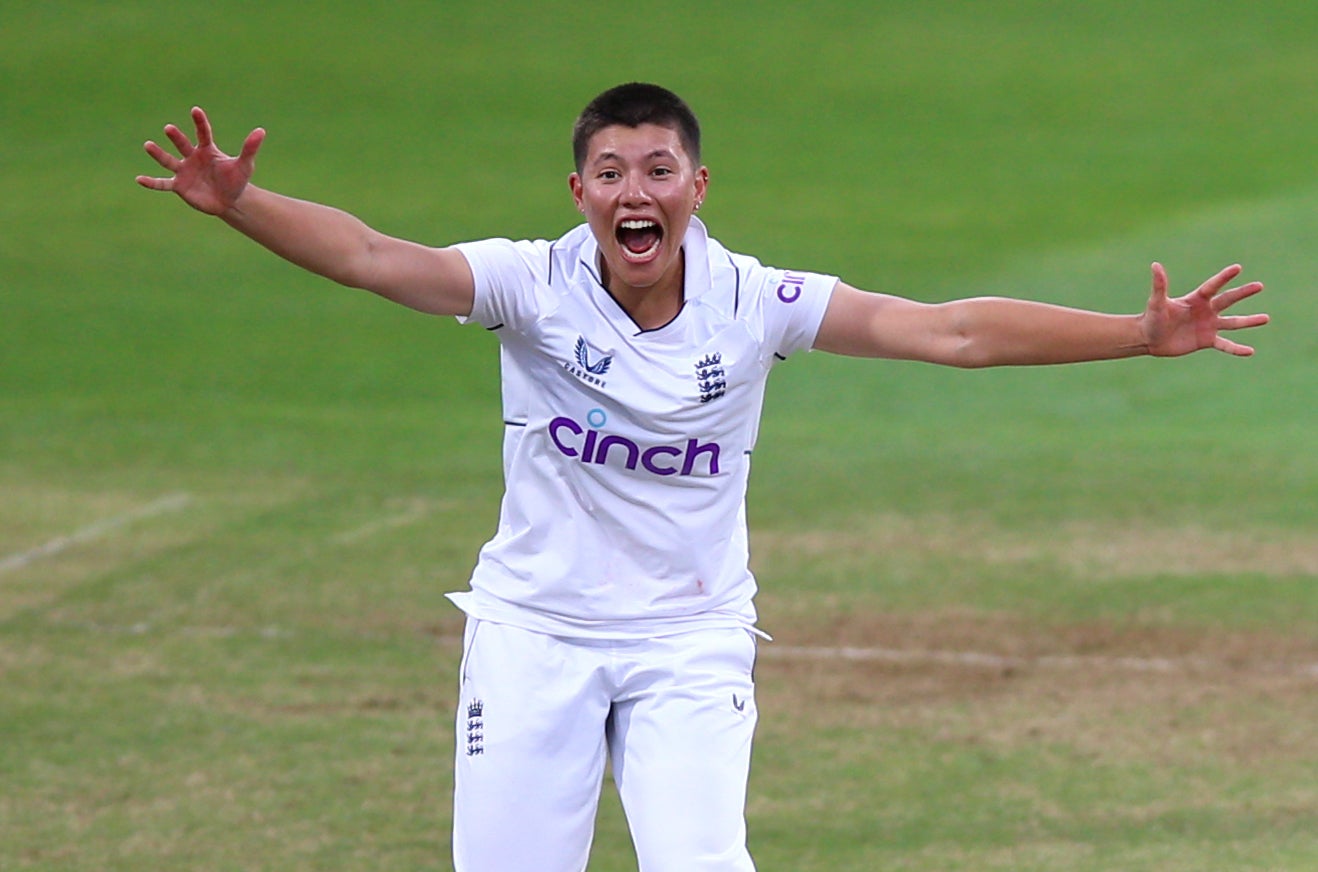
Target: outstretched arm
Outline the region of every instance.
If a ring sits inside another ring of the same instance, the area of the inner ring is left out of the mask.
[[[813,347],[840,354],[924,361],[968,368],[1007,365],[1052,364],[1121,358],[1141,355],[1178,356],[1209,347],[1242,357],[1253,353],[1253,348],[1228,340],[1222,332],[1267,324],[1266,314],[1230,316],[1221,313],[1236,303],[1263,290],[1258,281],[1223,290],[1242,271],[1238,264],[1225,268],[1185,296],[1169,299],[1167,274],[1160,264],[1153,264],[1153,289],[1145,310],[1141,315],[1114,315],[1016,299],[988,297],[927,304],[889,295],[864,292],[839,282]]]
[[[228,155],[217,148],[205,111],[195,107],[191,113],[197,131],[195,144],[176,125],[166,125],[165,133],[178,152],[177,157],[154,142],[146,142],[145,151],[172,175],[168,177],[137,176],[138,183],[152,190],[171,191],[200,212],[215,216],[277,254],[306,269],[346,285],[365,289],[420,311],[445,315],[469,315],[474,299],[473,279],[466,259],[455,249],[435,248],[381,234],[353,216],[338,209],[277,194],[250,184],[257,154],[266,134],[260,127],[248,134],[237,157]]]

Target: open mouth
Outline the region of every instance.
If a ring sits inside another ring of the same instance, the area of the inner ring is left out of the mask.
[[[649,258],[658,250],[663,238],[663,231],[657,223],[642,219],[634,219],[621,222],[616,232],[616,237],[621,247],[623,256],[630,260],[640,261]]]

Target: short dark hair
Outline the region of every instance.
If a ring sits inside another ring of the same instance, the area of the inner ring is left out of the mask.
[[[598,95],[583,109],[574,126],[573,137],[574,160],[578,173],[584,168],[590,140],[597,132],[609,126],[618,125],[635,128],[648,123],[672,129],[678,133],[682,146],[697,167],[700,163],[700,130],[697,118],[685,102],[673,92],[657,85],[635,82],[616,86]]]

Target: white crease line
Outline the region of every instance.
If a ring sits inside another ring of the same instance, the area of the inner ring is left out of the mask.
[[[421,505],[413,508],[403,513],[375,520],[344,532],[339,533],[331,537],[330,541],[335,544],[344,545],[353,544],[387,530],[406,526],[419,522],[430,512],[430,506]]]
[[[1206,671],[1279,674],[1318,679],[1318,663],[1287,663],[1278,661],[1244,664],[1234,664],[1199,658],[1157,658],[1050,655],[1033,658],[1004,656],[970,651],[809,646],[795,646],[775,642],[759,645],[759,655],[773,659],[840,660],[914,665],[935,664],[999,670],[1030,667],[1171,673],[1175,672]],[[271,625],[260,628],[182,626],[174,629],[185,635],[203,637],[226,637],[249,633],[266,638],[279,638],[293,635],[293,631]],[[89,632],[143,635],[157,629],[145,621],[128,626],[114,626],[89,623],[67,623]],[[432,638],[439,645],[461,646],[461,635],[440,634]]]
[[[1032,658],[997,655],[982,652],[922,649],[901,649],[843,646],[796,646],[774,641],[758,645],[759,656],[781,660],[843,660],[857,662],[878,662],[903,665],[934,664],[997,670],[1037,667],[1060,669],[1087,669],[1095,671],[1126,671],[1167,673],[1208,671],[1291,675],[1318,680],[1318,663],[1268,661],[1236,664],[1203,658],[1145,658],[1129,656],[1116,657],[1069,655],[1046,655]],[[462,636],[438,635],[434,640],[440,644],[461,645]]]
[[[154,633],[177,633],[183,636],[205,638],[230,638],[247,635],[256,636],[266,639],[293,637],[294,632],[275,625],[255,627],[193,625],[156,625],[143,621],[128,625],[103,624],[98,622],[53,620],[50,624],[63,628],[74,629],[94,634],[142,636]]]
[[[178,510],[190,503],[192,498],[189,494],[181,493],[164,497],[139,508],[99,521],[65,536],[60,536],[32,549],[0,558],[0,574],[23,568],[39,560],[56,556],[73,547],[95,540],[137,521]]]
[[[1240,667],[1228,663],[1202,658],[1158,658],[1063,655],[1047,655],[1036,657],[1016,657],[968,651],[807,646],[794,646],[774,643],[759,647],[762,655],[787,659],[862,661],[898,664],[935,664],[998,670],[1022,669],[1032,667],[1168,673],[1191,671],[1238,671]],[[1254,664],[1244,670],[1288,674],[1318,678],[1318,663],[1272,663]]]
[[[379,520],[361,526],[332,536],[330,541],[335,544],[344,545],[356,543],[390,529],[407,526],[417,522],[424,517],[425,512],[413,512]]]

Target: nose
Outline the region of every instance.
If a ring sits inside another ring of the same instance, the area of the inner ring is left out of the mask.
[[[639,172],[627,173],[622,199],[625,206],[636,206],[648,204],[651,200],[648,188],[646,174]]]

